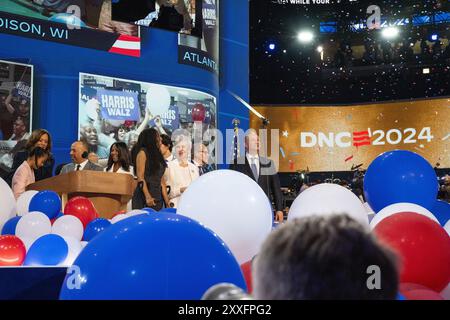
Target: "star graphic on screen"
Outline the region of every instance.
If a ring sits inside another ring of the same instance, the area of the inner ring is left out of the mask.
[[[283,137],[288,137],[289,134],[287,130],[286,130],[282,132]]]

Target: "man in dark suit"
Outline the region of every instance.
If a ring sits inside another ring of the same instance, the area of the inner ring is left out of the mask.
[[[250,130],[245,139],[245,148],[246,152],[245,157],[238,158],[236,163],[230,164],[230,169],[243,173],[256,181],[270,199],[274,202],[275,210],[275,220],[280,222],[283,221],[283,204],[280,183],[276,168],[274,162],[270,159],[259,156],[259,137],[255,130]]]
[[[60,174],[68,173],[74,171],[88,170],[97,171],[103,171],[103,168],[93,162],[89,161],[88,156],[89,155],[88,150],[88,146],[85,142],[81,141],[75,141],[71,146],[70,154],[73,162],[64,166],[62,169]]]

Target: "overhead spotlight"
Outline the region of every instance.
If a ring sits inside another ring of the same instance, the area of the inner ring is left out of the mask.
[[[288,51],[285,49],[284,48],[283,53],[286,53]]]
[[[393,39],[397,37],[399,33],[399,29],[394,27],[388,27],[382,30],[382,36],[387,39]]]
[[[298,40],[303,43],[309,43],[313,40],[314,36],[314,34],[310,31],[306,31],[306,30],[304,31],[300,31],[297,36]]]
[[[423,68],[423,74],[430,74],[430,69],[428,68]]]
[[[274,43],[270,43],[269,45],[269,49],[272,50],[276,49],[274,48],[276,47]]]
[[[321,53],[323,52],[323,46],[318,46],[317,49],[318,52]]]
[[[433,41],[437,41],[439,37],[438,34],[432,34],[431,37],[432,42]]]

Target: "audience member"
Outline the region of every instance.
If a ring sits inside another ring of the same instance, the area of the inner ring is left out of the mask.
[[[319,216],[313,216],[294,220],[279,227],[269,235],[255,260],[253,278],[254,294],[256,299],[267,300],[380,300],[386,299],[391,300],[397,299],[399,276],[396,263],[396,257],[391,251],[380,244],[368,230],[346,215],[332,215],[327,217]]]

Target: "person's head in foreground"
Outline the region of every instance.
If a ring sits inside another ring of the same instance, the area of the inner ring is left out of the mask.
[[[385,299],[395,300],[398,292],[398,276],[396,257],[391,251],[380,244],[371,233],[356,221],[345,215],[334,215],[326,217],[314,216],[294,220],[279,227],[266,239],[254,264],[253,277],[255,299],[265,300],[277,300],[354,299],[368,299],[372,300]]]

